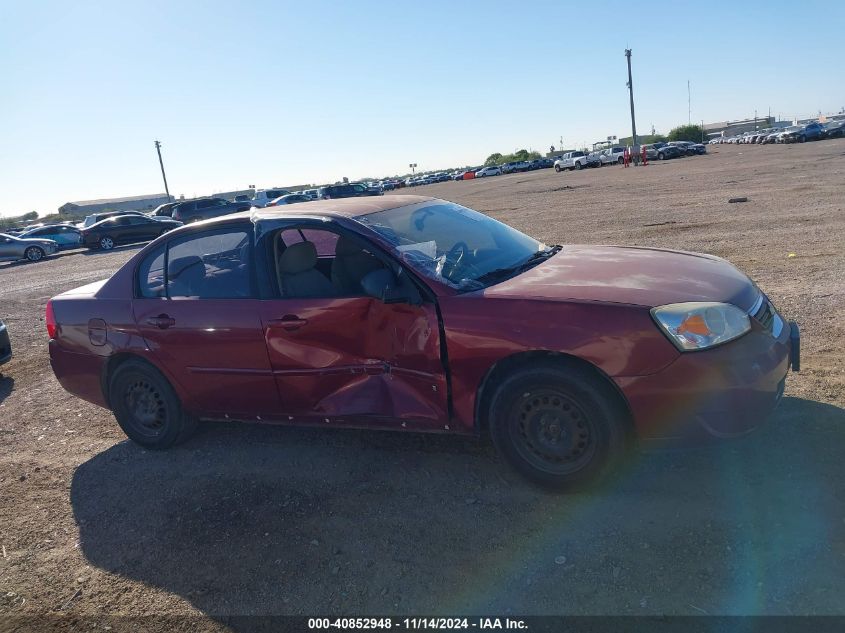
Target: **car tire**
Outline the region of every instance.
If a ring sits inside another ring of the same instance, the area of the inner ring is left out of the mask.
[[[665,160],[665,154],[662,152],[658,152],[657,158],[659,159],[657,160]]]
[[[192,435],[196,428],[196,419],[184,412],[178,397],[169,382],[156,368],[142,360],[128,360],[119,365],[110,378],[108,395],[111,408],[120,427],[132,441],[148,449],[159,450],[168,448],[184,441]]]
[[[580,170],[582,169],[582,165],[580,162],[576,162],[574,166],[575,171],[576,170]]]
[[[98,243],[100,250],[112,250],[115,246],[113,238],[110,236],[104,236],[100,238]]]
[[[798,137],[798,141],[799,143],[803,143],[806,142],[806,137],[802,135]]]
[[[31,262],[37,262],[45,257],[45,252],[40,247],[36,246],[30,246],[25,249],[24,254],[25,259]]]
[[[558,173],[562,170],[561,169],[560,165],[555,165],[554,167],[556,172]]]
[[[516,371],[498,384],[491,398],[487,416],[491,438],[497,450],[512,467],[531,481],[556,490],[572,490],[598,481],[613,471],[619,464],[626,451],[627,441],[626,425],[627,413],[617,394],[597,376],[577,365],[538,364]]]
[[[619,157],[617,161],[617,162],[619,165],[623,165],[624,163],[624,157]]]

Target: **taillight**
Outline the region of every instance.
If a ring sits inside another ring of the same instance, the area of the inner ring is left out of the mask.
[[[51,340],[57,338],[57,331],[58,327],[56,321],[52,304],[52,300],[49,300],[46,306],[45,318],[48,335]]]

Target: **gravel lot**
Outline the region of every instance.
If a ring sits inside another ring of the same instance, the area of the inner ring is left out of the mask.
[[[37,264],[0,264],[0,315],[11,329],[15,358],[0,370],[0,486],[0,614],[50,615],[54,624],[70,627],[83,616],[193,614],[190,628],[227,628],[227,616],[245,614],[845,614],[845,471],[841,468],[845,421],[845,291],[845,139],[791,146],[715,146],[708,155],[628,169],[614,167],[557,174],[552,170],[420,187],[413,192],[448,198],[492,215],[550,243],[611,243],[658,246],[713,253],[728,258],[755,279],[784,314],[800,323],[803,334],[803,370],[788,379],[787,396],[768,427],[749,438],[695,451],[636,453],[617,479],[587,493],[559,497],[533,488],[511,473],[486,444],[454,438],[209,424],[188,444],[160,455],[127,444],[110,413],[71,397],[60,388],[49,367],[42,311],[49,296],[110,274],[138,249],[132,246],[107,253],[70,252]],[[173,630],[177,623],[150,621],[150,629]],[[732,196],[749,196],[745,204],[727,204]]]

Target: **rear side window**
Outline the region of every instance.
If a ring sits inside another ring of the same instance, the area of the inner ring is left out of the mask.
[[[138,268],[138,281],[139,295],[146,298],[197,299],[225,299],[248,298],[254,296],[252,285],[251,254],[252,250],[251,231],[241,228],[231,228],[192,234],[159,247],[147,255]]]
[[[251,255],[250,233],[243,229],[229,229],[192,235],[170,243],[167,260],[167,296],[171,298],[214,298],[218,299],[247,298],[252,296],[250,263]]]
[[[141,263],[138,274],[140,295],[146,298],[165,297],[165,284],[166,282],[164,273],[165,259],[165,247],[161,246],[148,255]]]

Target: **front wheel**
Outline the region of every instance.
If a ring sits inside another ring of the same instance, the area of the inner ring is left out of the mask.
[[[663,152],[659,152],[661,153],[658,153],[658,160],[665,160],[665,155]]]
[[[103,250],[109,250],[113,249],[115,244],[113,239],[109,236],[103,236],[99,241],[99,247]]]
[[[581,162],[576,162],[574,167],[576,170],[580,170],[582,169],[582,165]]]
[[[25,250],[24,255],[27,260],[31,262],[35,262],[39,261],[44,258],[45,254],[43,250],[39,247],[35,246],[30,246]]]
[[[143,361],[137,360],[128,360],[117,368],[111,378],[109,385],[109,401],[117,422],[128,437],[135,442],[149,449],[164,449],[186,440],[194,431],[196,427],[195,419],[183,411],[177,395],[168,381],[157,369]]]
[[[520,473],[536,483],[560,490],[577,488],[598,480],[613,470],[624,454],[626,446],[625,418],[626,414],[615,393],[597,377],[577,366],[541,365],[517,371],[498,385],[491,399],[488,417],[492,440],[500,454]]]
[[[554,167],[556,172],[560,173],[561,169],[560,165],[555,165]]]

